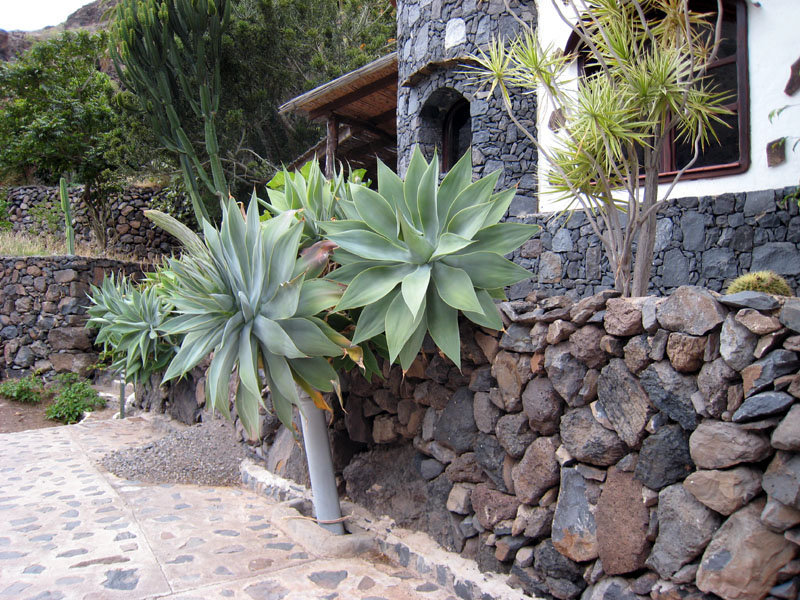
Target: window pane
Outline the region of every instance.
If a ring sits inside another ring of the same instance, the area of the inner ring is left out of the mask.
[[[713,68],[708,71],[707,83],[711,84],[716,92],[726,92],[726,103],[732,103],[736,101],[737,95],[737,67],[736,63],[732,63]]]
[[[697,168],[707,166],[721,165],[739,162],[740,157],[738,124],[738,115],[734,114],[722,118],[728,126],[718,124],[714,129],[719,141],[711,140],[691,168]],[[676,169],[683,168],[691,159],[694,153],[693,145],[683,142],[676,145]]]

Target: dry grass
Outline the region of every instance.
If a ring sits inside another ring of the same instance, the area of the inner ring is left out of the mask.
[[[34,235],[26,233],[19,233],[7,230],[0,232],[0,256],[11,257],[46,256],[67,255],[66,242],[64,238],[45,233]],[[128,262],[148,263],[153,261],[145,261],[126,254],[110,250],[103,252],[94,246],[76,243],[75,254],[79,256],[97,258],[104,258]]]

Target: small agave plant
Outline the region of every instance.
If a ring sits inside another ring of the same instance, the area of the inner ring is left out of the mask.
[[[414,153],[404,182],[381,162],[378,166],[378,192],[351,183],[349,199],[340,203],[348,219],[321,223],[327,238],[339,245],[333,257],[341,266],[329,276],[349,286],[334,310],[343,310],[364,307],[358,319],[353,339],[356,344],[385,332],[391,362],[398,359],[403,369],[408,369],[419,351],[427,331],[436,344],[456,365],[460,365],[459,310],[475,324],[501,330],[502,323],[493,299],[504,298],[503,288],[531,277],[530,272],[504,258],[540,230],[539,226],[509,222],[499,223],[515,194],[514,189],[493,194],[499,171],[473,182],[470,151],[447,173],[440,186],[437,156],[428,164],[417,147]]]
[[[275,412],[287,429],[294,430],[292,404],[300,407],[317,519],[331,522],[329,529],[342,534],[338,499],[324,418],[320,409],[329,409],[320,392],[338,391],[338,376],[325,358],[358,351],[347,340],[315,315],[335,305],[342,295],[342,285],[318,278],[328,259],[313,251],[297,258],[303,225],[290,210],[264,222],[260,221],[257,198],[253,196],[245,217],[232,199],[223,204],[220,230],[203,221],[204,241],[166,214],[148,210],[147,217],[180,239],[187,250],[181,258],[168,261],[172,276],[168,290],[176,315],[161,328],[168,334],[184,334],[182,345],[166,371],[165,381],[185,374],[213,350],[214,355],[207,373],[206,392],[210,406],[229,416],[229,384],[234,368],[239,373],[235,404],[241,423],[252,439],[258,437],[260,424],[259,407],[263,405],[261,372],[269,388]],[[300,397],[296,385],[305,390],[314,403]]]

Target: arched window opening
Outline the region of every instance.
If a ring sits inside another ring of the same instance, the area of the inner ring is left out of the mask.
[[[461,98],[446,113],[443,124],[442,149],[442,171],[449,171],[464,154],[468,149],[471,143],[471,123],[469,102]]]
[[[434,150],[438,152],[440,159],[441,171],[446,172],[453,167],[469,148],[472,138],[472,125],[470,113],[470,103],[457,91],[451,88],[440,88],[432,93],[424,104],[420,112],[420,126],[418,132],[418,141],[424,154],[428,159],[432,158]]]

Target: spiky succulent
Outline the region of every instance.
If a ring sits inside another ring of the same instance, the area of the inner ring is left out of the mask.
[[[359,185],[350,185],[351,200],[343,199],[340,204],[348,219],[320,224],[329,239],[340,246],[333,256],[342,266],[331,274],[331,278],[349,285],[335,310],[364,307],[358,319],[353,340],[355,344],[385,332],[391,362],[397,359],[406,370],[419,352],[426,332],[452,361],[460,366],[460,339],[458,327],[458,310],[476,324],[495,329],[503,328],[493,298],[502,298],[504,287],[529,278],[530,272],[503,257],[517,248],[539,230],[538,226],[519,223],[499,223],[515,194],[514,189],[493,194],[499,171],[472,183],[471,151],[467,153],[446,175],[440,187],[437,156],[428,164],[417,147],[414,152],[404,182],[379,160],[377,192]]]
[[[159,331],[171,314],[171,307],[159,294],[156,286],[151,285],[140,288],[125,277],[117,279],[111,274],[103,280],[100,287],[92,286],[89,298],[93,305],[88,310],[89,319],[87,325],[99,329],[95,342],[102,345],[106,354],[112,358],[112,367],[124,373],[126,382],[147,382],[153,373],[163,371],[175,354],[175,342]]]
[[[726,291],[726,294],[732,294],[743,291],[757,291],[769,293],[776,295],[789,296],[794,296],[791,288],[783,277],[772,271],[758,271],[745,274],[740,276],[731,282]]]
[[[322,261],[312,252],[298,258],[298,249],[303,226],[291,210],[263,223],[259,219],[257,199],[252,198],[245,218],[233,199],[223,204],[220,231],[203,221],[204,242],[162,213],[148,211],[147,215],[158,224],[179,235],[187,250],[181,258],[169,260],[173,278],[168,290],[177,316],[164,325],[164,332],[185,335],[180,348],[165,373],[165,381],[184,374],[213,350],[214,355],[207,373],[206,391],[209,404],[224,414],[229,415],[229,383],[233,369],[238,368],[239,381],[235,401],[238,416],[250,437],[257,436],[260,422],[258,410],[263,403],[259,365],[263,368],[276,414],[287,427],[292,428],[292,405],[299,401],[296,383],[308,391],[318,404],[323,402],[319,390],[329,392],[335,389],[338,379],[325,357],[342,355],[351,343],[315,315],[337,303],[343,291],[340,284],[317,278],[327,260]]]

